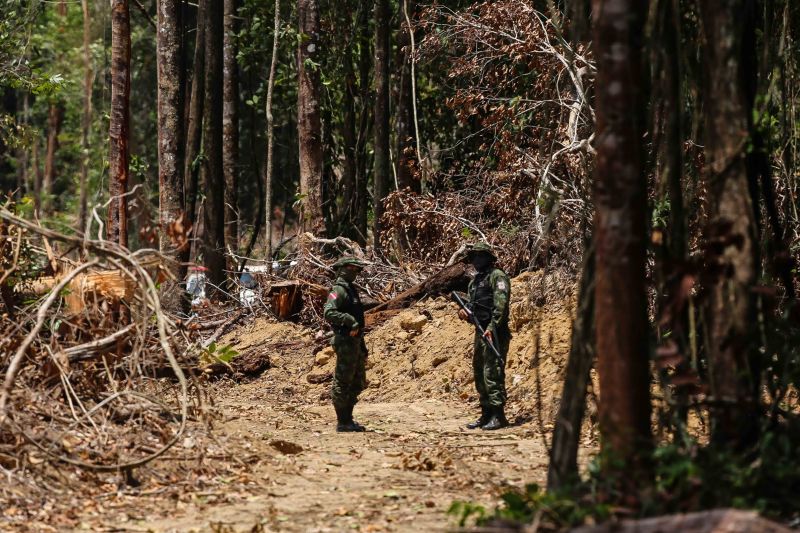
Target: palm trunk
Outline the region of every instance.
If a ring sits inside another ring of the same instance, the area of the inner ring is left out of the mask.
[[[112,12],[111,105],[109,135],[110,140],[109,155],[109,192],[111,199],[108,210],[108,220],[106,234],[108,240],[127,246],[127,200],[125,196],[127,189],[129,173],[129,118],[130,78],[130,53],[131,49],[129,4],[127,0],[111,0]]]

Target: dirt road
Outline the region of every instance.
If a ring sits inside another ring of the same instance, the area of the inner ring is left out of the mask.
[[[226,418],[219,428],[228,441],[235,441],[262,459],[252,467],[252,478],[257,482],[248,493],[217,503],[206,501],[188,505],[177,516],[151,521],[141,530],[170,531],[206,531],[223,524],[232,531],[249,531],[257,524],[274,531],[426,531],[441,530],[454,523],[445,513],[453,500],[464,499],[491,504],[505,487],[543,480],[546,466],[545,448],[528,423],[493,433],[461,431],[465,417],[464,408],[433,400],[410,403],[361,404],[357,409],[358,419],[371,430],[362,434],[340,434],[333,431],[333,409],[327,406],[306,406],[274,401],[279,384],[269,379],[232,389],[222,402]]]
[[[166,458],[146,473],[139,488],[109,486],[108,495],[89,504],[84,499],[76,520],[84,530],[153,532],[364,531],[443,531],[457,523],[446,511],[454,501],[465,500],[493,507],[506,489],[545,481],[547,453],[543,435],[548,437],[568,345],[571,308],[567,305],[529,306],[524,299],[511,304],[514,339],[507,366],[509,394],[508,414],[513,426],[496,432],[468,431],[463,426],[477,414],[474,385],[471,381],[471,332],[446,301],[431,301],[387,322],[367,335],[369,386],[354,414],[370,431],[360,434],[336,434],[329,392],[334,360],[323,349],[325,342],[311,331],[293,324],[258,318],[219,339],[243,354],[268,356],[272,364],[264,374],[250,382],[225,381],[210,385],[209,394],[217,414],[211,431],[192,433]],[[592,448],[590,436],[582,448]]]

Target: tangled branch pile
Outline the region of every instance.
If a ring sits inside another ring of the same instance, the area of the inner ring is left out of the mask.
[[[190,413],[190,389],[197,390],[185,377],[175,351],[179,332],[175,324],[161,309],[157,285],[166,272],[163,258],[153,250],[130,252],[115,243],[60,234],[19,217],[0,206],[0,291],[2,298],[0,325],[0,472],[10,483],[0,483],[0,500],[30,503],[28,496],[52,491],[74,476],[105,472],[120,472],[127,475],[162,455],[180,439]]]
[[[296,251],[288,257],[296,264],[285,274],[289,279],[298,280],[311,289],[303,291],[303,304],[300,319],[303,323],[320,327],[326,327],[321,313],[327,291],[335,275],[331,265],[342,255],[357,257],[366,264],[364,272],[359,278],[358,285],[365,295],[365,301],[382,302],[392,299],[401,292],[421,282],[435,269],[435,265],[414,263],[396,266],[387,261],[371,247],[363,248],[353,241],[343,237],[332,239],[318,238],[309,233],[301,234]]]
[[[462,238],[485,238],[500,248],[502,263],[512,272],[548,264],[577,265],[583,248],[578,228],[586,227],[590,211],[587,201],[594,151],[591,146],[594,129],[594,113],[588,100],[595,70],[591,56],[581,47],[567,43],[552,20],[537,11],[532,1],[509,0],[477,3],[459,12],[435,3],[424,11],[419,24],[426,35],[418,52],[418,61],[441,61],[450,95],[446,104],[456,116],[462,141],[434,152],[442,170],[433,181],[436,197],[402,190],[389,196],[384,225],[396,230],[387,234],[387,241],[402,247],[413,258],[444,262]]]

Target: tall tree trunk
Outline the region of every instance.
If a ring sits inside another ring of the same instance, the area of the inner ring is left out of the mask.
[[[585,248],[585,257],[580,283],[579,306],[573,323],[570,350],[567,363],[566,373],[554,429],[548,472],[548,490],[553,491],[567,486],[578,479],[578,470],[577,457],[585,408],[586,395],[590,379],[590,373],[595,354],[592,341],[595,335],[594,328],[594,267],[595,255],[592,242],[588,244]]]
[[[633,495],[647,481],[647,459],[651,447],[646,279],[647,198],[642,159],[642,97],[641,61],[643,6],[638,0],[593,0],[595,19],[594,43],[597,60],[597,156],[594,187],[596,272],[595,301],[597,363],[600,385],[599,418],[603,449],[609,461],[604,465],[607,474],[624,494]]]
[[[186,144],[184,166],[185,189],[186,193],[185,208],[188,218],[194,229],[193,236],[197,236],[198,223],[197,216],[197,200],[199,188],[199,176],[201,163],[198,159],[200,155],[201,146],[205,96],[204,90],[205,82],[205,64],[206,2],[200,1],[198,5],[196,18],[197,23],[192,71],[191,91],[186,134]],[[188,262],[191,256],[191,245],[181,253],[181,262]]]
[[[84,71],[84,104],[82,122],[81,151],[81,161],[79,191],[79,214],[77,227],[79,231],[84,231],[88,214],[88,177],[90,158],[89,138],[92,118],[92,83],[93,77],[90,50],[91,28],[91,21],[88,0],[81,0],[83,19],[83,49]]]
[[[184,149],[183,133],[184,121],[183,83],[181,74],[182,48],[182,12],[180,0],[159,0],[157,18],[158,112],[159,202],[159,213],[161,230],[159,234],[159,250],[175,261],[170,267],[177,280],[183,278],[179,258],[180,253],[171,242],[167,233],[167,228],[181,217],[184,210],[184,179],[183,175]],[[166,291],[165,303],[170,309],[177,310],[181,304],[180,295],[173,289]]]
[[[389,0],[375,0],[375,88],[374,173],[373,189],[374,235],[374,244],[376,248],[381,248],[380,239],[382,230],[381,219],[383,212],[383,201],[390,190],[390,163],[389,144],[390,140],[389,89],[390,22]]]
[[[18,161],[17,178],[17,183],[18,193],[21,198],[28,192],[29,188],[28,180],[29,152],[26,146],[19,146],[17,156]],[[23,107],[21,117],[22,124],[27,127],[30,123],[30,115],[29,92],[23,93]]]
[[[224,199],[224,186],[222,142],[223,42],[223,4],[217,0],[202,0],[206,3],[205,54],[205,98],[202,135],[203,153],[204,159],[202,163],[200,176],[206,195],[203,211],[204,221],[202,244],[204,265],[208,270],[208,279],[213,285],[220,286],[225,280]]]
[[[279,43],[280,25],[280,0],[275,0],[274,10],[273,43],[265,107],[267,127],[267,156],[265,172],[265,199],[266,257],[268,261],[268,268],[271,269],[271,262],[273,246],[272,217],[272,201],[274,154],[274,117],[272,111],[272,104]]]
[[[753,439],[757,430],[757,415],[758,377],[751,371],[754,355],[751,342],[755,333],[756,309],[752,290],[757,277],[756,225],[746,166],[746,153],[748,145],[749,110],[743,83],[745,75],[753,74],[742,70],[742,39],[748,20],[741,16],[746,4],[745,0],[709,0],[699,4],[705,37],[706,151],[709,206],[707,235],[709,272],[706,281],[709,296],[705,312],[709,340],[708,353],[711,394],[716,406],[712,410],[712,438],[715,443],[730,445],[745,444]]]
[[[356,112],[355,107],[358,89],[353,63],[352,51],[356,48],[351,40],[345,44],[345,55],[342,59],[343,63],[344,88],[342,118],[343,164],[341,181],[342,205],[338,218],[342,234],[352,239],[359,240],[356,222],[357,207],[354,203],[357,197],[356,184],[357,161]],[[362,5],[358,9],[365,9]],[[352,12],[347,14],[352,16]]]
[[[588,41],[591,37],[590,17],[591,5],[591,0],[567,0],[566,10],[568,19],[570,23],[569,37],[574,41]]]
[[[223,164],[225,199],[225,241],[234,253],[238,253],[239,249],[238,222],[238,175],[239,153],[239,116],[238,112],[239,96],[239,76],[237,60],[237,51],[236,34],[238,26],[237,20],[238,0],[224,0],[223,75],[223,116],[222,120],[223,136]],[[228,270],[234,270],[236,266],[236,258],[231,256],[228,260]]]
[[[420,189],[420,182],[415,177],[414,166],[417,159],[415,152],[416,141],[414,125],[412,79],[411,34],[412,28],[409,28],[406,19],[413,20],[413,14],[416,3],[412,0],[402,0],[400,4],[401,13],[400,20],[402,21],[397,44],[399,73],[397,106],[395,117],[395,128],[397,137],[396,164],[397,183],[399,189],[410,188],[418,193]]]
[[[41,215],[42,205],[41,199],[43,180],[43,174],[40,159],[40,144],[38,139],[34,139],[32,150],[33,174],[33,181],[34,203],[35,210]]]
[[[366,3],[361,4],[358,20],[359,57],[358,62],[360,104],[361,112],[356,143],[356,183],[354,204],[356,225],[359,235],[359,242],[366,243],[367,230],[368,190],[368,158],[367,145],[370,134],[370,130],[373,107],[370,103],[370,69],[372,65],[372,58],[370,50],[371,35],[370,26],[370,15],[371,11]]]
[[[324,233],[325,228],[322,204],[323,200],[323,152],[320,107],[319,36],[319,6],[317,0],[298,0],[299,29],[301,36],[298,51],[299,86],[298,91],[298,131],[301,203],[302,204],[301,225],[303,230],[319,234]]]
[[[54,193],[53,188],[56,175],[55,164],[56,152],[58,148],[58,137],[61,128],[63,116],[63,109],[61,105],[57,103],[51,103],[49,108],[48,117],[48,131],[45,163],[44,180],[42,186],[42,193],[43,197],[42,210],[45,217],[53,214],[53,207]]]
[[[111,107],[109,133],[110,142],[109,153],[109,192],[111,199],[108,210],[108,218],[106,236],[108,240],[127,246],[127,200],[126,195],[129,173],[129,129],[130,63],[131,42],[130,37],[130,17],[128,0],[111,0],[112,14],[111,100]]]

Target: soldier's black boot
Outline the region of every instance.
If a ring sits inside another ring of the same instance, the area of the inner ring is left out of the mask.
[[[348,413],[346,408],[336,406],[335,409],[337,417],[337,423],[336,432],[350,432],[354,431],[351,426]]]
[[[473,430],[481,427],[486,424],[489,420],[489,411],[487,407],[481,406],[481,415],[476,421],[466,424],[467,429]]]
[[[504,407],[491,407],[491,415],[488,422],[481,427],[482,430],[496,430],[507,426],[508,422],[504,414]]]
[[[348,411],[349,417],[349,421],[353,429],[351,430],[357,432],[362,432],[367,431],[365,427],[357,423],[353,418],[352,411],[353,413],[354,406],[351,406]]]

